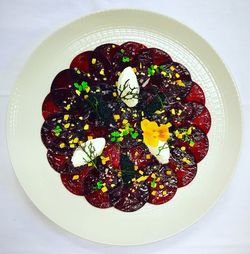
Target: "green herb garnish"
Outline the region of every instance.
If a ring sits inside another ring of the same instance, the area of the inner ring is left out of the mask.
[[[130,58],[126,56],[123,56],[122,58],[122,62],[127,63],[125,62],[130,62]]]
[[[81,91],[79,92],[87,90],[89,88],[88,83],[89,82],[84,81],[83,80],[81,84],[79,84],[76,82],[74,83],[74,87],[78,89],[78,91]]]
[[[101,189],[103,187],[103,183],[100,181],[98,181],[97,184],[96,184],[98,189]]]
[[[54,131],[55,135],[58,136],[59,136],[62,131],[62,129],[60,125],[56,125],[56,126],[53,131]]]

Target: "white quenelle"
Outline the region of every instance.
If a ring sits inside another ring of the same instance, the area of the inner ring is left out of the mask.
[[[140,89],[138,81],[136,76],[132,67],[126,67],[121,73],[118,80],[118,85],[117,89],[119,97],[120,97],[125,104],[129,107],[133,107],[137,105],[138,104],[138,100]]]
[[[147,146],[151,154],[155,156],[158,161],[162,164],[164,164],[168,163],[170,155],[170,151],[167,142],[159,141],[158,145],[157,147],[153,147],[148,145]]]
[[[87,164],[92,161],[97,157],[101,155],[106,144],[106,140],[103,138],[94,138],[96,139],[89,140],[77,147],[74,152],[72,156],[71,161],[74,167],[78,167]]]

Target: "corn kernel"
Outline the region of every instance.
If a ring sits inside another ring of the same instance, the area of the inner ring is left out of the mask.
[[[176,78],[180,78],[180,74],[178,73],[175,74]]]
[[[157,192],[155,190],[151,192],[152,197],[153,196],[156,196]]]
[[[122,122],[123,124],[127,124],[128,122],[127,118],[126,120],[125,118]]]
[[[64,148],[65,146],[64,142],[63,144],[62,142],[59,146],[60,148]]]
[[[70,127],[70,123],[68,123],[64,125],[65,130],[66,129]]]
[[[174,71],[175,69],[174,65],[173,67],[172,65],[170,68],[171,71]]]
[[[92,62],[91,60],[92,64],[94,64],[96,63],[96,58],[92,58]]]
[[[88,140],[92,140],[93,138],[93,136],[88,136],[88,138],[87,136]]]
[[[181,149],[183,151],[187,150],[186,149],[186,147],[182,146]]]
[[[75,90],[76,93],[79,97],[81,94],[82,93],[78,90]]]
[[[101,73],[99,74],[104,76],[105,75],[104,70],[105,69],[101,69],[99,73]]]
[[[164,187],[165,186],[161,184],[159,187],[161,188],[159,189],[163,189]]]
[[[116,114],[117,115],[113,115],[113,116],[116,121],[120,119],[120,115]]]
[[[117,97],[117,93],[115,92],[113,92],[113,97]]]
[[[171,175],[172,174],[171,170],[167,170],[166,173],[166,175]]]
[[[101,188],[102,192],[107,192],[108,190],[109,189],[105,186]]]
[[[77,136],[75,139],[74,137],[73,143],[78,143],[79,139]]]
[[[87,124],[84,125],[84,130],[88,130],[89,129],[89,125]]]
[[[75,144],[70,144],[70,148],[75,148]]]
[[[65,115],[64,116],[64,120],[67,121],[69,117],[69,115],[67,114]]]
[[[171,110],[172,115],[175,115],[175,109],[173,107]]]
[[[74,175],[72,178],[72,180],[78,180],[79,179],[79,175]]]
[[[146,154],[146,159],[150,159],[151,157],[151,155],[150,154]]]

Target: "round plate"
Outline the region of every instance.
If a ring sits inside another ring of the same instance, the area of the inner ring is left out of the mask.
[[[239,100],[233,81],[223,63],[211,47],[193,31],[172,19],[154,13],[136,10],[114,10],[98,13],[83,17],[64,27],[53,34],[37,48],[27,62],[17,80],[15,88],[10,98],[7,123],[9,149],[13,166],[20,183],[31,200],[44,215],[63,228],[85,239],[103,243],[125,245],[140,244],[152,242],[168,237],[186,228],[198,220],[215,202],[228,184],[234,170],[239,150],[241,138],[241,116]],[[210,149],[208,155],[198,166],[198,173],[194,181],[186,187],[179,189],[174,199],[163,205],[156,206],[148,204],[138,211],[131,213],[124,213],[112,208],[106,209],[98,209],[88,204],[83,197],[74,196],[63,187],[59,175],[50,167],[46,157],[46,150],[41,141],[40,132],[43,121],[41,110],[43,100],[49,91],[52,80],[58,72],[68,67],[73,57],[82,52],[107,42],[120,43],[130,40],[140,42],[150,47],[157,47],[169,53],[174,60],[185,65],[191,73],[193,80],[199,83],[205,92],[208,107],[212,117],[212,126],[209,133]]]

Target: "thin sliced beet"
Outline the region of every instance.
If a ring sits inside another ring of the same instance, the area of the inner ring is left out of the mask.
[[[199,115],[193,119],[194,120],[189,121],[189,123],[197,126],[203,130],[206,134],[209,132],[211,125],[211,116],[207,108],[205,106],[204,108],[200,115]]]
[[[186,96],[185,101],[190,102],[197,102],[202,104],[205,105],[205,95],[202,89],[197,83],[193,82],[192,85],[192,87],[188,95]]]
[[[178,187],[177,186],[177,179],[175,175],[175,172],[166,165],[160,165],[159,168],[158,173],[154,173],[150,176],[148,180],[149,184],[149,198],[148,202],[157,205],[165,203],[172,199],[176,193]]]
[[[120,198],[114,207],[119,210],[126,212],[133,212],[143,207],[148,200],[149,196],[148,186],[146,182],[142,182],[138,183],[135,181],[130,184],[126,184],[123,188],[121,193]]]
[[[46,119],[51,115],[60,111],[59,107],[55,103],[53,99],[53,96],[50,94],[48,94],[45,98],[42,105],[42,114],[44,118],[45,119]]]
[[[112,206],[116,203],[120,196],[121,190],[123,185],[122,178],[118,175],[118,171],[104,165],[97,164],[98,169],[93,169],[87,176],[84,180],[84,194],[88,202],[97,207],[102,208],[107,208]]]
[[[182,136],[182,138],[179,138],[175,137],[174,146],[179,146],[179,147],[183,146],[194,155],[196,163],[200,162],[206,155],[208,151],[209,146],[209,142],[207,137],[203,130],[202,130],[198,127],[193,125],[189,125],[187,126],[182,126],[177,129]],[[184,133],[188,133],[189,130],[191,134],[182,134]]]
[[[122,50],[123,49],[124,49],[127,55],[133,57],[138,54],[141,50],[146,49],[148,48],[144,45],[143,44],[131,41],[125,43],[120,46]]]
[[[143,143],[140,145],[136,146],[132,148],[128,151],[130,158],[137,167],[137,170],[144,170],[144,168],[148,165],[156,162],[155,157],[151,155],[151,154],[145,144]]]
[[[94,51],[100,55],[104,58],[111,64],[112,60],[112,59],[114,55],[117,51],[119,47],[120,46],[116,44],[106,43],[108,44],[103,44],[97,47]]]
[[[90,69],[90,63],[93,51],[86,51],[82,53],[81,53],[74,58],[71,63],[70,66],[71,69],[78,69],[83,72],[88,73],[89,73]]]
[[[50,150],[48,150],[47,153],[47,157],[48,161],[53,169],[56,171],[61,174],[78,174],[82,169],[82,167],[74,167],[71,162],[71,158],[72,154],[68,154],[66,155],[62,154],[58,154]]]
[[[159,49],[155,48],[145,48],[147,49],[142,49],[138,55],[137,58],[138,65],[140,65],[140,63],[144,66],[150,67],[150,65],[155,65],[168,64],[172,62],[172,60],[170,56],[165,52]]]
[[[120,148],[118,144],[112,143],[108,143],[105,147],[103,151],[102,156],[104,157],[103,160],[107,166],[110,166],[114,168],[115,169],[119,169],[120,165]]]
[[[73,194],[83,196],[84,194],[84,189],[83,185],[85,177],[86,177],[92,168],[85,165],[86,166],[81,167],[81,171],[77,174],[61,174],[61,179],[64,186]]]
[[[67,89],[72,88],[74,83],[79,81],[81,79],[81,75],[76,72],[75,70],[71,69],[65,69],[57,74],[53,81],[51,85],[51,91],[59,89]]]

